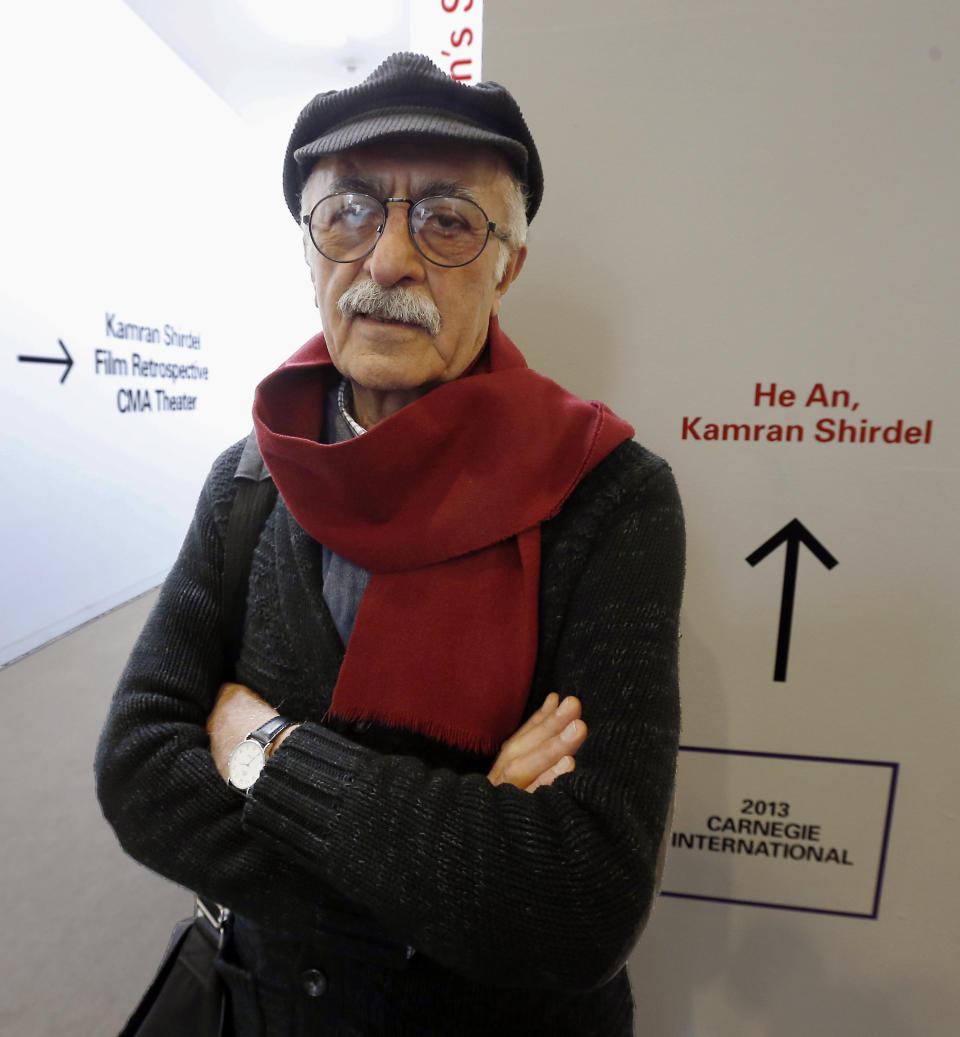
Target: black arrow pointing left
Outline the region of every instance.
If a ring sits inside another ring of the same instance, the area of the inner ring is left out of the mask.
[[[57,339],[63,353],[63,357],[44,357],[24,355],[18,355],[18,361],[23,362],[35,363],[58,364],[64,365],[64,370],[59,382],[63,384],[72,367],[74,362],[65,345],[61,339]]]

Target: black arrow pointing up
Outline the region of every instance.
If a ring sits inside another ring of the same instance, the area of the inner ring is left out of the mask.
[[[58,342],[63,352],[64,357],[44,357],[24,355],[18,355],[18,361],[23,362],[37,363],[58,364],[65,365],[63,373],[59,381],[63,384],[72,367],[74,362],[65,345],[60,338]]]
[[[804,526],[798,519],[794,518],[745,559],[753,567],[783,543],[787,544],[774,674],[774,681],[785,682],[790,641],[799,554],[799,546],[801,542],[816,556],[827,569],[831,569],[839,563],[832,555]]]

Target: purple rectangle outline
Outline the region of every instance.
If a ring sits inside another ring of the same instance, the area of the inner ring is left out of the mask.
[[[891,776],[881,852],[876,882],[872,913],[853,912],[793,905],[683,893],[661,890],[660,896],[679,898],[801,912],[871,919],[878,919],[880,898],[885,870],[895,796],[899,772],[899,764],[895,762],[821,756],[688,746],[679,746],[680,751],[807,761],[853,765],[887,767],[891,769]]]

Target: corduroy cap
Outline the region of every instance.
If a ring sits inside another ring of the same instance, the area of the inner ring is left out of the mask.
[[[504,87],[490,81],[471,86],[452,80],[425,56],[411,53],[396,53],[385,59],[360,85],[316,95],[301,111],[287,147],[283,176],[284,195],[291,214],[300,222],[300,196],[304,182],[319,158],[375,141],[392,138],[429,137],[485,144],[501,152],[528,193],[527,218],[531,221],[539,207],[543,191],[542,169],[534,141],[516,101]]]

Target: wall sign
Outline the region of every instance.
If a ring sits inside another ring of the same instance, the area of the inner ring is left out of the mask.
[[[866,918],[877,918],[898,772],[897,763],[695,747],[683,747],[678,772],[677,804],[662,890],[663,895]]]

